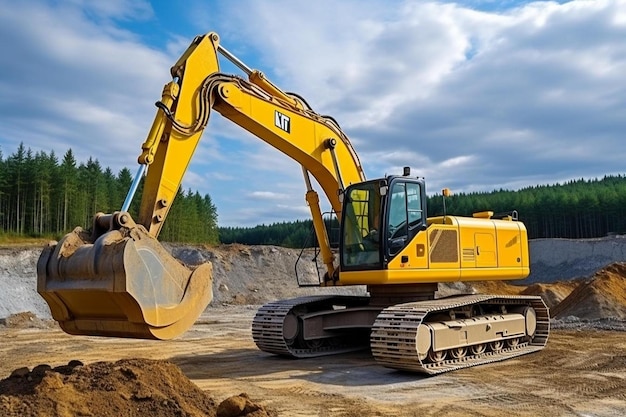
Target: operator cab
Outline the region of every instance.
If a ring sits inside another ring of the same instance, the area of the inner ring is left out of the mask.
[[[427,227],[425,182],[422,178],[410,177],[407,168],[404,176],[389,176],[385,179],[373,180],[351,185],[345,190],[342,216],[341,251],[340,258],[342,271],[386,269],[388,262],[392,259],[421,231]]]

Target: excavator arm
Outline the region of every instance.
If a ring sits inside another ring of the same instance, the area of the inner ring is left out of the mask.
[[[218,34],[210,33],[196,38],[171,71],[174,80],[165,86],[156,117],[139,159],[139,164],[151,164],[146,178],[138,222],[146,227],[153,236],[157,236],[209,118],[210,111],[214,110],[296,161],[302,166],[307,190],[306,199],[311,210],[317,236],[329,277],[333,275],[334,268],[319,205],[319,198],[310,185],[309,173],[317,180],[339,218],[341,211],[341,194],[345,185],[366,180],[361,165],[349,140],[332,118],[322,116],[311,110],[306,102],[297,96],[283,92],[258,71],[250,69],[219,44]],[[247,78],[219,73],[219,52],[246,72]]]
[[[172,257],[156,240],[213,109],[301,164],[307,190],[306,199],[311,210],[315,230],[327,270],[325,282],[333,282],[337,274],[319,204],[319,198],[311,184],[310,175],[315,178],[340,219],[342,193],[345,186],[365,179],[359,160],[348,139],[334,120],[316,113],[298,96],[284,92],[267,80],[261,72],[251,70],[220,45],[218,34],[210,33],[196,37],[171,70],[172,80],[165,85],[155,118],[138,159],[140,167],[121,211],[111,214],[96,213],[91,233],[77,228],[58,243],[53,243],[44,249],[38,263],[38,291],[49,304],[53,317],[67,333],[77,334],[165,339],[177,336],[191,326],[212,298],[212,269],[209,262],[191,270]],[[137,223],[127,211],[138,185],[147,170]],[[220,53],[244,71],[248,79],[219,73]]]

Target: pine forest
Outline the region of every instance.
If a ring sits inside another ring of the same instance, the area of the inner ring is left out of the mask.
[[[78,225],[89,230],[94,214],[98,212],[111,213],[120,209],[132,182],[132,172],[125,168],[115,175],[110,168],[103,168],[97,160],[91,158],[85,163],[77,163],[71,148],[59,159],[55,153],[33,152],[21,143],[16,152],[5,158],[0,152],[0,234],[37,237],[46,236],[58,239]],[[179,190],[160,235],[161,240],[175,242],[218,244],[217,225],[217,211],[209,195],[202,196],[197,192]],[[138,212],[141,199],[141,184],[128,212],[134,215]]]
[[[126,167],[116,174],[109,168],[103,168],[97,159],[89,158],[87,162],[77,162],[71,149],[59,159],[55,153],[33,152],[21,144],[15,152],[5,157],[0,150],[0,234],[23,236],[59,238],[76,226],[89,228],[95,212],[111,212],[119,210],[132,181],[132,172]],[[445,205],[447,214],[471,216],[474,212],[490,210],[496,213],[508,213],[515,210],[528,229],[530,238],[590,238],[626,233],[626,176],[613,175],[598,179],[579,179],[560,184],[532,186],[515,191],[501,190],[489,192],[461,193],[446,198]],[[164,241],[209,244],[225,243],[266,244],[294,247],[313,244],[310,220],[277,223],[252,227],[217,227],[218,212],[209,195],[202,196],[196,191],[180,189],[159,238]],[[428,216],[443,215],[444,205],[442,196],[432,195],[428,202]],[[141,197],[141,185],[129,211],[133,214],[137,214]],[[336,226],[330,235],[337,235]]]

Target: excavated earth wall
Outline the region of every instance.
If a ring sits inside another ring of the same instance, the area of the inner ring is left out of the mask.
[[[41,248],[4,248],[0,247],[0,319],[8,316],[12,314],[29,311],[42,318],[51,318],[50,311],[45,301],[37,294],[36,287],[37,282],[36,271],[36,264],[41,252]]]
[[[208,248],[166,244],[164,246],[177,258],[190,266],[194,266],[210,261],[213,265],[213,288],[214,296],[211,306],[218,306],[231,304],[246,305],[262,304],[273,300],[305,295],[323,294],[328,292],[360,295],[365,294],[365,287],[325,288],[314,287],[299,288],[295,276],[296,267],[301,284],[317,285],[319,279],[316,271],[315,252],[306,250],[301,256],[300,250],[271,246],[222,245]],[[0,247],[0,320],[13,314],[30,311],[40,318],[51,318],[50,311],[45,302],[36,291],[37,281],[36,265],[42,248],[28,248]]]
[[[313,251],[304,252],[296,266],[300,250],[269,246],[224,245],[207,248],[165,244],[175,257],[190,265],[197,265],[210,260],[213,264],[214,276],[214,298],[211,305],[216,306],[227,304],[261,304],[269,301],[303,295],[318,294],[331,291],[352,294],[364,294],[365,287],[336,288],[328,289],[315,287],[299,289],[295,277],[296,268],[301,282],[315,284],[318,279]],[[611,263],[626,261],[626,237],[619,236],[599,239],[571,240],[561,239],[543,239],[530,241],[531,276],[519,284],[550,283],[592,276],[595,272]],[[29,311],[41,318],[50,318],[50,313],[46,304],[36,291],[36,265],[41,248],[0,248],[0,320],[12,314]]]
[[[530,241],[531,274],[524,282],[525,284],[536,283],[547,283],[591,276],[598,270],[614,262],[626,262],[626,234],[617,236],[594,239],[536,239]]]

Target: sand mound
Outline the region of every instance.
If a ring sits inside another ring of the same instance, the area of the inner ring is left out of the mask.
[[[598,319],[617,318],[622,320],[626,319],[626,263],[614,263],[599,271],[590,279],[581,284],[551,312],[554,318],[560,319],[573,316],[583,319],[594,320]]]
[[[518,295],[521,291],[525,289],[525,286],[513,285],[503,281],[497,281],[479,281],[468,283],[477,293],[482,294],[488,294],[511,295]]]
[[[482,294],[522,295],[540,295],[548,307],[552,309],[568,296],[579,284],[577,281],[557,282],[550,284],[533,284],[529,286],[517,285],[502,281],[478,281],[476,282],[466,283],[473,288],[474,292]]]
[[[31,370],[24,368],[16,369],[10,376],[0,382],[0,415],[5,416],[37,417],[102,416],[128,417],[141,416],[164,417],[176,416],[187,417],[235,417],[239,416],[262,417],[270,416],[262,406],[254,403],[244,394],[229,398],[217,407],[213,399],[191,382],[176,366],[169,362],[141,359],[127,359],[114,362],[98,362],[84,367],[78,360],[54,369],[47,365],[40,365]]]
[[[551,309],[555,307],[571,294],[574,289],[580,284],[578,281],[572,281],[568,282],[557,282],[550,284],[532,284],[519,293],[522,295],[538,295],[542,297],[547,306]]]
[[[0,319],[0,325],[10,328],[17,328],[21,329],[30,328],[49,328],[54,326],[54,322],[51,320],[43,320],[37,317],[34,313],[28,311],[26,312],[17,313],[9,315],[6,319]]]

